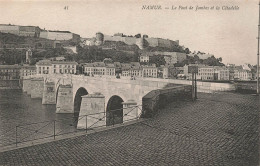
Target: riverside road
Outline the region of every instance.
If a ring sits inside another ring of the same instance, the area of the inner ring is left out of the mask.
[[[135,124],[92,134],[43,144],[0,153],[0,165],[70,165],[133,165],[159,165],[194,166],[199,165],[248,166],[254,166],[258,165],[259,151],[259,133],[258,129],[259,125],[259,97],[245,94],[225,93],[208,94],[200,93],[198,95],[199,99],[195,102],[187,101],[174,102],[161,109],[155,117]]]

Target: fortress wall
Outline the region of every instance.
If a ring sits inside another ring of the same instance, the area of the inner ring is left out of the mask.
[[[138,40],[134,37],[124,37],[125,40],[124,41],[126,44],[131,45],[136,44],[136,40]]]
[[[104,41],[119,41],[124,42],[124,38],[119,36],[112,36],[104,35]]]
[[[149,46],[153,47],[157,47],[159,44],[158,43],[158,39],[154,38],[146,38],[144,39],[148,42]]]
[[[68,40],[73,39],[73,34],[71,33],[53,32],[43,31],[44,32],[40,32],[40,37],[43,38],[44,38],[52,40]]]

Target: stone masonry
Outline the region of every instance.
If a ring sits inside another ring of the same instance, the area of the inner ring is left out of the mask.
[[[42,78],[33,78],[35,79],[31,79],[31,98],[42,98],[43,94],[44,83],[44,79]]]
[[[105,115],[106,117],[105,108],[105,96],[99,93],[93,93],[95,94],[90,94],[83,96],[82,95],[82,100],[80,110],[79,119],[78,123],[77,128],[82,128],[86,129],[86,125],[87,127],[88,128],[92,128],[96,127],[105,126],[106,124],[106,120]],[[87,116],[87,120],[86,118]]]
[[[59,88],[57,96],[56,111],[56,113],[72,113],[74,112],[73,107],[74,106],[73,101],[73,95],[72,86],[70,85],[60,85]]]

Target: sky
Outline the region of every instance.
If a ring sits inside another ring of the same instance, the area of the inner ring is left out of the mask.
[[[179,40],[180,44],[188,48],[192,51],[199,51],[213,54],[217,57],[222,57],[224,63],[240,64],[249,63],[255,65],[257,62],[257,42],[259,6],[257,0],[163,0],[159,1],[151,0],[75,0],[71,1],[57,0],[53,1],[39,0],[20,0],[16,1],[8,0],[0,0],[0,24],[32,25],[49,30],[67,30],[78,34],[82,37],[94,37],[97,32],[101,32],[107,35],[112,35],[119,32],[127,35],[146,34],[150,37],[157,37],[174,40]],[[161,5],[162,10],[142,10],[144,5]],[[222,10],[222,6],[237,6],[240,10]],[[202,9],[195,12],[196,6],[203,7],[209,7],[209,10]],[[177,7],[176,10],[171,10],[172,6]],[[193,6],[193,10],[189,10],[189,6]],[[68,5],[68,10],[63,9]],[[182,11],[178,8],[182,6]],[[220,6],[220,10],[215,9]],[[211,6],[215,8],[210,10]],[[185,6],[188,6],[186,11]]]

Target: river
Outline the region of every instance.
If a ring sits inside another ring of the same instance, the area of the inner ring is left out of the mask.
[[[67,132],[76,131],[75,123],[77,122],[73,118],[73,114],[56,114],[55,112],[56,108],[55,105],[41,105],[41,99],[31,99],[30,96],[20,90],[0,90],[0,147],[4,145],[11,144],[15,143],[16,141],[20,142],[29,141],[33,139],[36,139],[47,136],[52,136],[54,132],[54,126],[56,134],[64,134]],[[53,120],[57,120],[54,124]],[[38,124],[30,124],[35,122]],[[16,128],[17,130],[17,137],[16,134]],[[19,127],[15,127],[19,125]],[[29,124],[30,125],[24,125]]]

